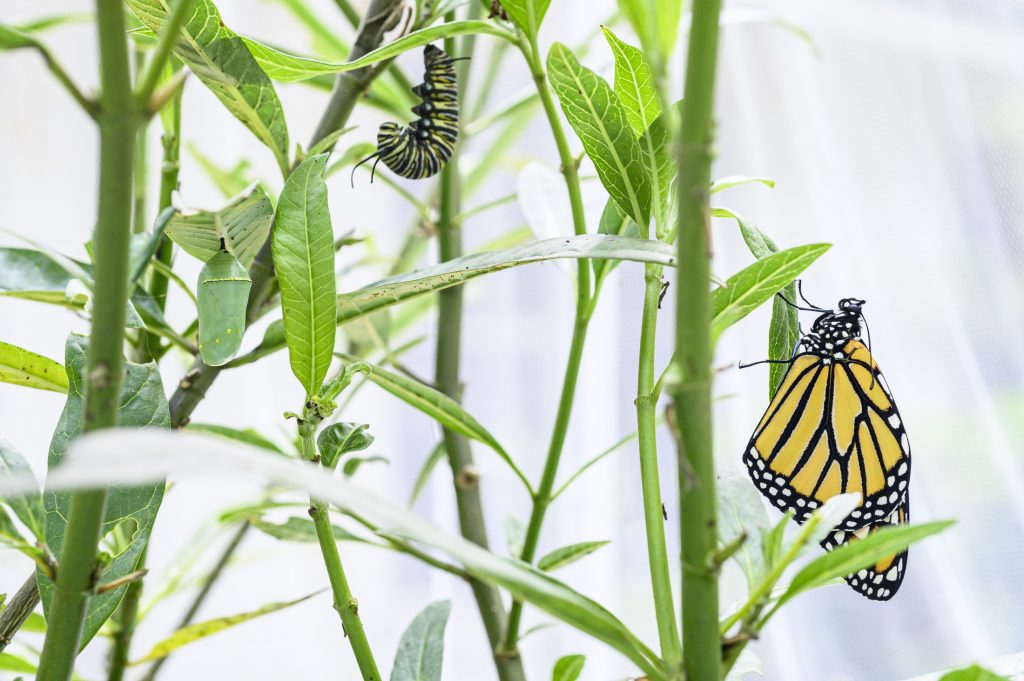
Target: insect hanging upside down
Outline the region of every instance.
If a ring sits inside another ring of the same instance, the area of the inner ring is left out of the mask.
[[[800,337],[789,360],[765,360],[789,365],[785,377],[749,441],[743,460],[756,487],[773,505],[784,512],[793,512],[798,523],[806,522],[812,511],[834,496],[845,493],[860,493],[861,504],[820,543],[827,551],[862,537],[877,528],[909,522],[910,449],[906,431],[886,382],[871,353],[869,331],[867,346],[861,340],[864,301],[852,298],[841,299],[835,311],[811,305],[799,291],[806,308],[782,298],[795,309],[820,313],[809,332]],[[857,592],[873,600],[889,600],[900,587],[905,573],[908,551],[903,551],[845,578]]]
[[[424,48],[425,82],[413,87],[412,92],[423,100],[411,110],[419,117],[407,126],[385,121],[379,128],[377,138],[377,152],[360,161],[352,169],[352,183],[354,187],[354,175],[357,168],[371,159],[377,158],[371,171],[371,183],[378,163],[382,161],[390,170],[407,179],[424,179],[437,174],[452,156],[459,132],[457,79],[454,59],[432,44]]]

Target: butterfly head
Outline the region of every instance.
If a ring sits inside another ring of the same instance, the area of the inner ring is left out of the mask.
[[[861,299],[851,298],[844,298],[839,301],[838,308],[841,312],[849,312],[858,315],[862,314],[862,308],[867,302]]]

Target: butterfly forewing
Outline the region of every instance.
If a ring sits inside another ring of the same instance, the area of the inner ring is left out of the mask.
[[[809,352],[796,355],[779,389],[750,440],[743,459],[757,488],[781,511],[793,511],[798,522],[804,522],[813,510],[838,493],[861,493],[862,503],[841,525],[848,530],[865,527],[891,516],[905,496],[910,472],[910,452],[905,430],[885,380],[860,340],[848,340],[837,355]]]

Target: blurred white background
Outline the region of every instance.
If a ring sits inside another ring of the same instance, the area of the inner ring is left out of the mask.
[[[717,195],[715,201],[746,215],[784,247],[821,240],[835,245],[805,276],[805,292],[820,305],[845,296],[865,297],[877,356],[897,397],[914,446],[914,519],[958,518],[955,529],[912,550],[908,576],[899,595],[886,605],[866,601],[842,585],[804,595],[774,621],[755,648],[771,681],[894,681],[1024,651],[1024,542],[1024,361],[1018,346],[1024,326],[1024,4],[1014,0],[851,0],[845,3],[749,2],[728,6],[770,12],[807,30],[817,48],[778,26],[742,21],[724,29],[718,94],[719,150],[714,175],[762,175],[776,179],[775,189],[752,185]],[[463,355],[467,405],[536,479],[543,463],[570,335],[573,294],[570,280],[558,266],[547,263],[490,276],[468,285]],[[93,127],[50,77],[36,53],[0,53],[0,225],[80,257],[95,216],[96,139]],[[611,545],[560,573],[570,584],[599,600],[650,641],[655,642],[635,448],[627,447],[592,471],[551,509],[540,552],[582,540],[614,539]],[[326,594],[289,610],[249,623],[184,649],[164,668],[163,679],[356,679],[355,667]],[[494,679],[479,618],[468,588],[405,558],[345,544],[342,554],[381,666],[388,668],[399,637],[412,616],[433,599],[452,598],[445,679]],[[589,336],[578,397],[562,467],[564,476],[631,430],[643,268],[625,264],[611,276]],[[327,584],[316,547],[281,543],[253,533],[201,612],[203,617],[225,615],[301,595]],[[362,392],[345,418],[370,423],[377,440],[370,452],[390,457],[390,467],[366,466],[357,479],[401,501],[439,434],[427,419],[370,386]],[[301,399],[283,352],[265,361],[222,375],[194,416],[285,437],[283,414]],[[154,533],[148,580],[156,583],[201,527],[230,505],[257,499],[260,489],[219,481],[181,485],[168,493]],[[185,88],[184,141],[228,166],[244,156],[275,189],[279,184],[272,156],[195,80]],[[354,191],[343,172],[330,182],[335,229],[371,236],[383,254],[395,250],[414,215],[385,185],[360,179]],[[0,436],[14,444],[42,475],[50,435],[63,403],[61,396],[0,384]],[[767,369],[721,372],[715,416],[718,456],[735,462],[765,405]],[[623,658],[563,625],[532,633],[521,646],[531,680],[548,678],[556,657],[579,652],[589,657],[583,679],[620,680],[635,672]],[[63,309],[0,297],[0,339],[61,359],[65,335],[87,327]],[[224,21],[242,33],[308,54],[308,36],[275,1],[219,0]],[[526,520],[526,496],[493,455],[478,449],[493,548],[504,551],[506,516]],[[530,159],[557,168],[549,131],[538,119],[469,206],[516,190],[518,170]],[[576,44],[612,11],[609,0],[553,2],[541,37]],[[90,25],[57,28],[44,37],[79,83],[95,88],[95,42]],[[715,361],[724,367],[766,356],[767,310],[760,310],[726,334]],[[327,95],[300,84],[279,87],[293,140],[306,143]],[[716,273],[725,277],[752,260],[732,221],[715,223]],[[448,470],[440,467],[416,508],[446,528],[456,527]],[[142,624],[136,639],[136,658],[172,630],[191,594],[165,602]],[[515,202],[466,224],[468,247],[482,244],[525,222]],[[51,14],[91,9],[86,1],[4,0],[0,21],[15,23]],[[223,200],[188,152],[183,150],[182,197],[189,206],[216,207]],[[30,569],[24,558],[0,554],[0,591],[14,592]],[[373,140],[380,113],[360,107],[348,142]],[[666,439],[661,445],[670,527],[675,527],[673,451]],[[510,60],[497,91],[511,95],[530,84],[524,65]],[[104,651],[96,644],[80,660],[85,678],[101,678]],[[408,365],[429,376],[434,352],[429,341],[408,356]],[[604,200],[595,181],[586,185],[589,224],[594,231]],[[609,75],[610,52],[598,39],[584,62]],[[332,2],[310,4],[341,33],[349,30]],[[164,366],[168,393],[184,371],[181,358],[169,357]],[[378,278],[363,268],[339,280],[347,290]],[[740,578],[726,574],[723,603],[742,595]],[[181,253],[179,260],[192,282],[199,266]],[[187,323],[185,306],[174,299],[170,317]],[[661,333],[659,359],[667,359],[672,333]],[[418,77],[418,54],[402,61]],[[546,620],[528,608],[527,627]],[[152,156],[158,155],[158,126],[153,127]],[[673,327],[667,309],[660,330]],[[428,322],[413,333],[433,333]]]

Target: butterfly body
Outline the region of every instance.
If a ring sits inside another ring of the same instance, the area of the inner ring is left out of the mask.
[[[779,510],[793,513],[797,522],[805,522],[816,508],[840,493],[859,493],[862,503],[821,543],[828,549],[861,537],[875,528],[908,520],[909,508],[910,448],[904,425],[887,384],[870,351],[861,339],[864,300],[842,299],[837,310],[823,312],[797,344],[784,379],[748,443],[743,460],[756,487]],[[881,560],[874,571],[848,577],[850,585],[869,598],[887,600],[901,584],[906,563],[905,552],[885,564]]]

